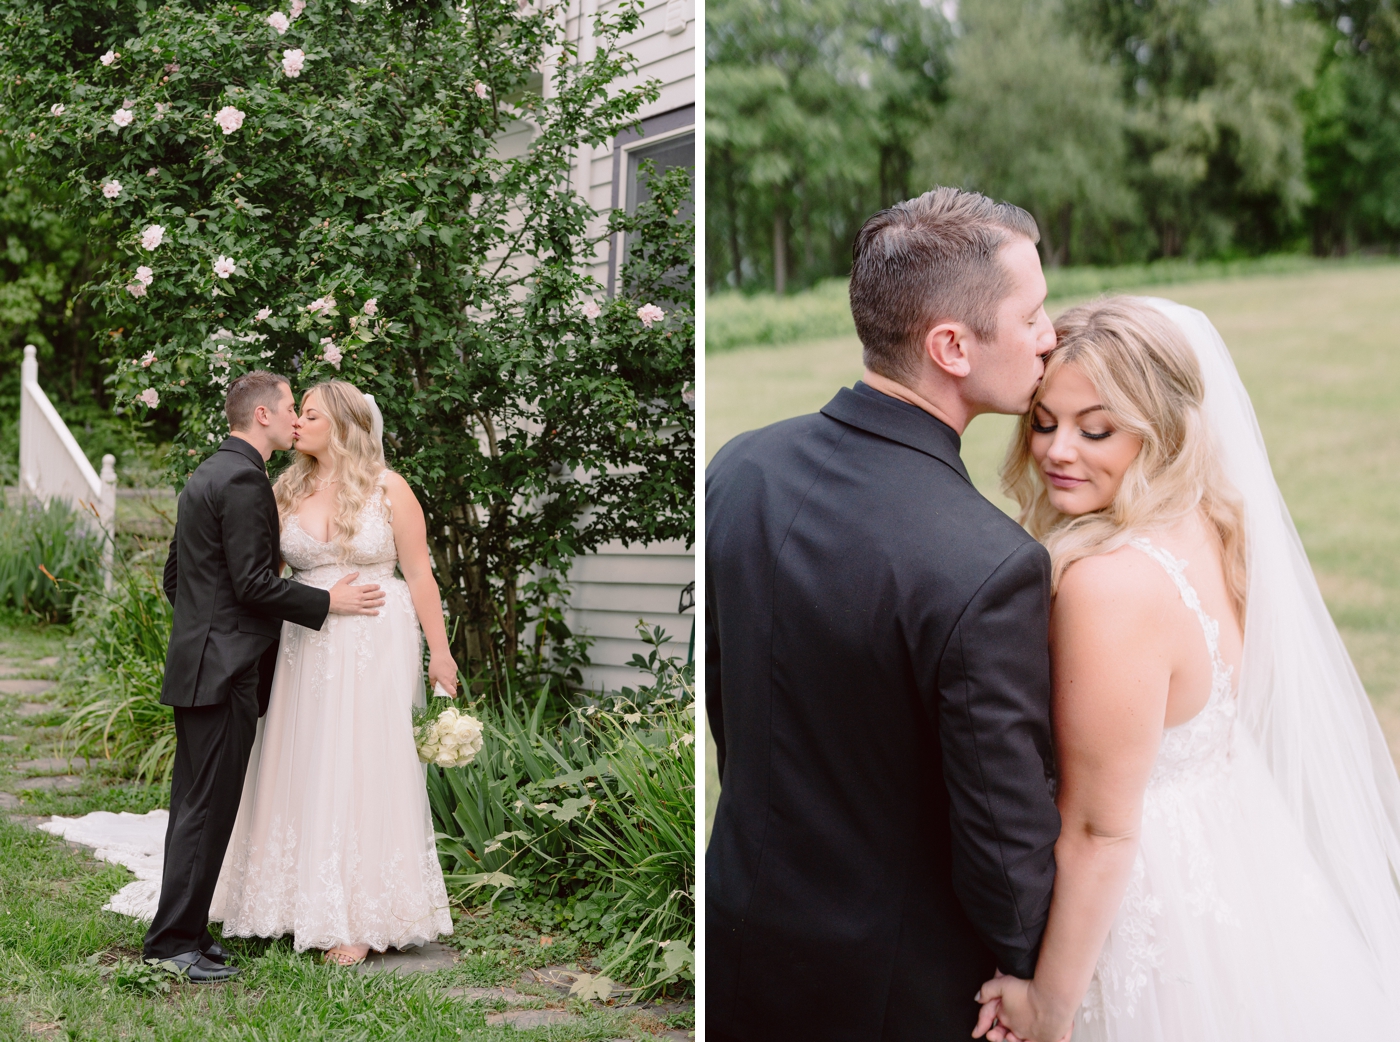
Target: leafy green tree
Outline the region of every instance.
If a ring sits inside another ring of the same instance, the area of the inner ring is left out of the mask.
[[[1129,131],[1130,173],[1157,241],[1153,252],[1163,255],[1212,255],[1235,249],[1258,251],[1289,246],[1308,194],[1303,154],[1304,122],[1297,100],[1312,83],[1321,34],[1307,15],[1274,0],[1146,0],[1128,5],[1114,0],[1066,0],[1071,26],[1119,69],[1121,88],[1132,115]]]
[[[801,284],[848,268],[850,236],[871,210],[911,194],[915,147],[943,95],[949,27],[941,15],[914,0],[856,0],[720,0],[707,6],[707,108],[706,149],[710,196],[707,202],[709,265],[713,287],[721,276],[732,286],[766,284],[783,293],[790,281]]]
[[[948,103],[926,141],[927,164],[934,182],[956,183],[1014,202],[1031,212],[1040,226],[1043,261],[1053,267],[1073,261],[1073,243],[1112,237],[1115,223],[1132,219],[1139,203],[1125,180],[1127,110],[1119,95],[1116,73],[1087,55],[1081,42],[1066,32],[1057,4],[1044,0],[965,0],[958,11],[964,33],[953,53]]]
[[[548,628],[559,634],[560,579],[574,555],[616,537],[630,541],[691,537],[694,423],[683,395],[694,371],[690,223],[678,220],[685,176],[662,178],[636,216],[602,220],[569,185],[577,148],[602,143],[630,124],[655,85],[619,90],[617,81],[637,68],[616,41],[639,25],[639,7],[628,3],[596,19],[597,54],[583,62],[564,35],[558,6],[484,0],[467,6],[314,1],[277,12],[240,3],[174,4],[64,0],[45,6],[6,0],[0,49],[6,131],[28,180],[65,184],[60,215],[88,232],[99,267],[95,299],[124,331],[114,376],[120,404],[139,415],[167,409],[180,417],[171,474],[182,480],[226,433],[220,407],[227,382],[254,366],[292,373],[300,386],[337,375],[374,394],[384,413],[386,452],[424,503],[434,562],[465,667],[497,676],[543,653]],[[589,271],[612,230],[629,233],[629,261],[618,297],[608,302]]]

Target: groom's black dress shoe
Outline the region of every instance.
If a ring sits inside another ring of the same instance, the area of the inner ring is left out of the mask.
[[[241,971],[234,967],[226,966],[208,959],[203,952],[196,950],[160,960],[158,964],[160,968],[172,969],[180,972],[190,980],[196,982],[218,982],[227,980],[239,975]]]
[[[210,946],[203,950],[203,955],[210,961],[223,965],[227,963],[228,955],[227,951],[217,942],[212,942]]]

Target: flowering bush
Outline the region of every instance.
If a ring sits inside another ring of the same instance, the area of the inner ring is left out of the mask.
[[[617,89],[637,65],[615,45],[640,24],[640,4],[628,2],[596,17],[594,53],[583,57],[563,32],[559,4],[490,0],[467,7],[294,0],[284,12],[238,4],[108,4],[106,0],[0,1],[0,128],[28,178],[71,184],[66,219],[91,230],[108,261],[96,283],[117,352],[113,378],[123,409],[174,409],[181,418],[171,476],[179,483],[225,436],[221,397],[230,379],[256,366],[287,373],[298,387],[335,374],[374,394],[384,413],[386,452],[424,504],[437,576],[456,626],[459,659],[476,675],[540,661],[547,632],[563,637],[557,601],[570,558],[607,540],[690,539],[693,507],[693,414],[683,395],[694,375],[692,223],[678,219],[689,186],[683,170],[658,179],[637,213],[603,218],[569,187],[581,159],[630,124],[655,85]],[[626,233],[628,259],[611,302],[592,274],[613,232]]]

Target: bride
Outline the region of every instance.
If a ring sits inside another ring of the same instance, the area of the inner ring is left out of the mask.
[[[381,417],[372,399],[344,381],[330,380],[307,390],[296,430],[297,458],[273,487],[281,521],[281,551],[298,581],[326,589],[351,571],[384,587],[387,603],[377,616],[333,616],[319,632],[284,623],[268,712],[260,724],[232,837],[213,899],[210,919],[223,922],[225,935],[274,937],[292,933],[295,950],[326,949],[326,960],[348,966],[361,962],[369,950],[420,945],[453,930],[436,850],[422,766],[418,761],[411,722],[412,707],[423,702],[420,641],[425,634],[430,654],[428,680],[455,694],[458,670],[449,651],[438,588],[431,571],[423,511],[404,479],[384,466]]]
[[[1166,301],[1111,298],[1072,309],[1057,321],[1058,343],[1008,457],[1004,483],[1021,505],[1021,521],[1050,550],[1055,598],[1050,629],[1061,834],[1050,914],[1033,981],[1000,976],[983,985],[976,1036],[1055,1042],[1073,1032],[1074,1042],[1232,1042],[1394,1037],[1400,1006],[1400,786],[1370,706],[1324,604],[1271,472],[1249,399],[1216,331],[1202,313]]]

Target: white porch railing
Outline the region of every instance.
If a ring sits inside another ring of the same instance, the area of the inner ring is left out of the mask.
[[[104,539],[103,559],[106,581],[110,587],[116,504],[115,456],[103,455],[101,476],[94,469],[38,382],[38,366],[35,346],[26,345],[21,375],[20,440],[20,466],[19,483],[22,494],[31,495],[46,505],[55,497],[63,499],[88,521],[94,532]]]

